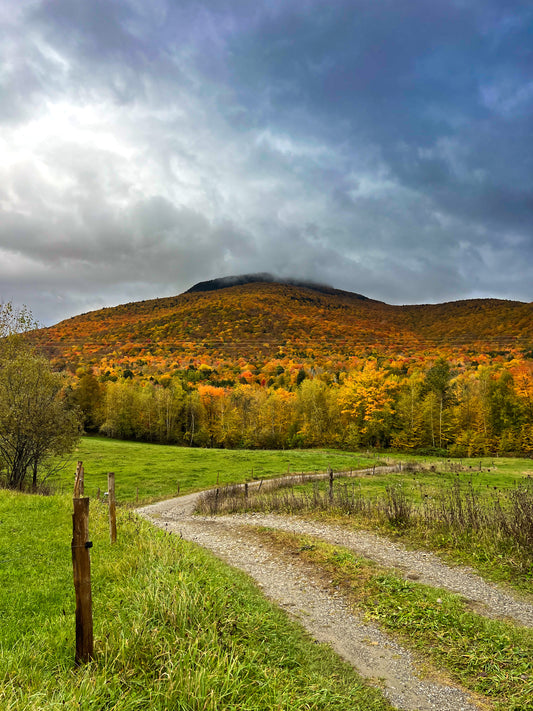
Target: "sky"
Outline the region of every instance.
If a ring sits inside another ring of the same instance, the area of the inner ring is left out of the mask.
[[[533,4],[526,0],[0,0],[0,301],[27,305],[43,326],[103,306],[178,294],[197,282],[223,276],[259,272],[319,282],[391,303],[426,303],[480,297],[533,301]]]

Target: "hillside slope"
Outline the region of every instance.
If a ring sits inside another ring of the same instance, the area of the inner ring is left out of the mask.
[[[336,369],[352,359],[371,354],[412,358],[449,350],[471,356],[528,353],[533,347],[533,304],[492,299],[476,299],[433,305],[393,306],[355,294],[318,285],[282,283],[246,276],[241,281],[227,286],[224,281],[204,282],[178,296],[131,303],[83,314],[37,332],[35,338],[40,348],[50,356],[59,368],[89,365],[98,371],[118,365],[136,370],[153,366],[160,372],[172,367],[181,368],[202,364],[222,370],[237,362],[261,365],[270,360],[290,358],[318,367]]]

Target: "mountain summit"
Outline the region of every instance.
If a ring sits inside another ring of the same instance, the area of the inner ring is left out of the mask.
[[[228,276],[205,281],[199,282],[184,293],[191,293],[215,291],[231,287],[259,283],[271,283],[304,288],[331,295],[345,293],[366,301],[373,301],[365,296],[357,293],[345,292],[335,289],[331,286],[310,281],[291,278],[280,278],[266,272],[240,275]]]

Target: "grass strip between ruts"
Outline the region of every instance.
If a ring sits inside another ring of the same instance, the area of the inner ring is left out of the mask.
[[[433,663],[466,688],[487,698],[501,711],[525,711],[533,708],[533,631],[504,621],[489,619],[472,611],[465,600],[459,595],[404,579],[390,570],[383,569],[343,548],[325,543],[315,538],[261,528],[261,539],[315,566],[333,588],[340,588],[368,618],[399,637],[402,642],[421,652]]]

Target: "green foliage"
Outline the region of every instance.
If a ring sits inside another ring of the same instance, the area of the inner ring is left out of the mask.
[[[24,333],[37,328],[38,324],[34,319],[29,309],[24,306],[18,309],[10,302],[0,304],[0,338],[4,338]]]
[[[30,472],[32,479],[32,484],[35,490],[40,479],[46,478],[46,464],[51,458],[71,452],[79,436],[78,415],[66,407],[62,394],[62,382],[59,376],[51,372],[49,362],[42,357],[36,356],[19,332],[31,325],[31,319],[26,309],[17,314],[8,303],[0,308],[0,332],[5,334],[0,343],[0,463],[5,471],[0,476],[0,483],[9,488],[24,489]]]
[[[83,427],[86,432],[97,432],[103,421],[103,407],[104,389],[102,385],[92,373],[85,373],[80,378],[77,383],[75,388],[70,392],[69,398],[69,402],[72,406],[77,408],[81,414]]]
[[[296,380],[296,385],[298,386],[305,380],[307,376],[306,371],[302,368],[301,368],[298,373]]]

